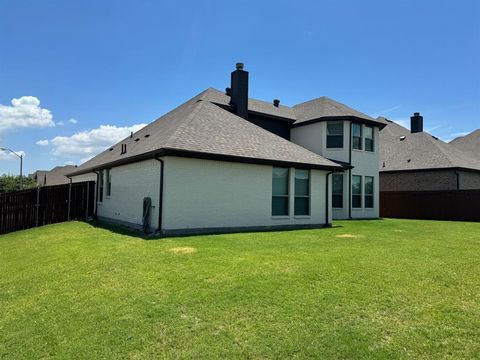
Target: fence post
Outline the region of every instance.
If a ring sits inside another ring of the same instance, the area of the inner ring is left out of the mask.
[[[34,226],[38,227],[39,219],[39,214],[40,202],[39,204],[40,196],[40,186],[37,186],[37,191],[36,208],[36,225]]]
[[[70,178],[70,180],[68,192],[68,215],[67,220],[70,221],[71,203],[71,193],[72,183]]]

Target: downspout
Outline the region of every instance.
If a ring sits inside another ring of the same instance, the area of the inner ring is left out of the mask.
[[[348,170],[348,208],[348,218],[351,219],[352,217],[352,207],[351,186],[351,167]],[[350,122],[349,139],[349,165],[351,166],[352,156],[352,130],[353,124],[354,123]]]
[[[334,172],[335,171],[331,171],[326,174],[326,207],[325,212],[326,216],[325,227],[331,227],[331,223],[329,221],[329,175],[333,174]]]
[[[459,170],[455,170],[456,180],[456,190],[460,190],[460,175],[458,171]]]
[[[157,154],[153,157],[158,161],[160,162],[160,171],[159,198],[159,203],[158,208],[159,206],[158,215],[158,225],[157,230],[156,232],[160,234],[162,233],[162,226],[163,206],[163,194],[164,174],[164,163],[163,159],[159,158]]]

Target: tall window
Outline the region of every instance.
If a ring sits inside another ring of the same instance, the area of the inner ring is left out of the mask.
[[[343,148],[343,122],[327,122],[327,148]]]
[[[98,174],[98,202],[103,202],[104,183],[104,172],[102,171],[101,170]]]
[[[289,168],[282,168],[274,167],[272,174],[272,216],[284,216],[289,215]]]
[[[361,150],[362,148],[362,126],[361,124],[353,123],[352,126],[352,148],[354,149]]]
[[[352,178],[352,207],[355,208],[361,208],[362,206],[362,178],[361,176],[353,175]]]
[[[369,126],[366,126],[365,129],[365,150],[368,151],[373,152],[374,150],[374,132],[373,127]]]
[[[106,196],[110,196],[111,194],[111,174],[110,169],[106,169]]]
[[[295,198],[294,215],[310,215],[310,170],[295,169]]]
[[[373,208],[374,206],[374,177],[369,176],[365,176],[365,188],[364,203],[365,208]]]
[[[343,208],[343,174],[333,174],[332,177],[332,207],[335,208]]]

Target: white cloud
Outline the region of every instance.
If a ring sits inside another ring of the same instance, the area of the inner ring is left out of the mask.
[[[36,142],[37,145],[44,146],[48,146],[49,144],[49,140],[45,140],[47,139],[43,140],[40,140]]]
[[[77,124],[78,121],[76,119],[72,118],[71,118],[67,121],[72,124]]]
[[[63,126],[65,123],[63,121],[59,121],[55,123],[57,124],[55,125],[59,126]]]
[[[19,160],[17,156],[9,151],[4,151],[0,150],[0,160]],[[24,158],[26,154],[25,151],[19,150],[13,150],[19,155],[22,155]]]
[[[55,126],[51,112],[49,110],[41,108],[39,99],[32,96],[23,96],[23,97],[11,99],[11,105],[4,105],[0,104],[0,132],[16,128],[37,127],[48,127]]]
[[[145,124],[137,124],[130,127],[119,127],[112,125],[101,125],[99,128],[78,132],[70,136],[57,136],[50,141],[54,147],[52,153],[57,156],[80,158],[81,163],[85,161],[99,153],[114,144],[129,136],[131,132],[135,132],[147,125]]]

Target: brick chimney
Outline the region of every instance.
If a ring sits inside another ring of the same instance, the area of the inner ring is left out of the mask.
[[[248,120],[248,76],[249,76],[248,72],[243,70],[245,64],[241,63],[236,63],[236,70],[231,73],[231,104],[233,105],[235,113],[239,116],[247,120]]]
[[[411,118],[411,133],[414,133],[423,132],[423,116],[421,116],[419,112],[415,112]]]

